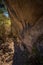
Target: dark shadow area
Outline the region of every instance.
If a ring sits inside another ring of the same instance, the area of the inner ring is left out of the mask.
[[[33,45],[33,51],[32,49],[33,53],[33,58],[35,53],[35,59],[34,57],[35,65],[43,65],[43,34],[41,34],[37,39],[37,40]],[[32,59],[32,58],[31,57],[31,59]]]
[[[36,44],[33,44],[33,51],[31,57],[30,55],[28,51],[28,50],[25,45],[23,45],[24,49],[24,51],[22,51],[20,47],[17,42],[17,40],[16,42],[14,38],[14,50],[15,50],[13,58],[13,64],[11,65],[43,65],[43,48],[42,50],[43,46],[40,45],[43,45],[42,42],[43,44],[43,34],[40,36],[39,37],[36,42]],[[39,43],[39,47],[38,45]],[[41,47],[40,48],[40,46],[41,46]],[[40,50],[40,51],[39,52],[39,50]],[[29,56],[30,56],[30,57],[29,58]]]
[[[26,65],[27,64],[28,65],[29,61],[28,60],[28,53],[26,49],[23,51],[21,50],[19,45],[18,45],[17,41],[14,41],[14,51],[15,49],[13,60],[13,64],[11,65]],[[24,45],[24,47],[25,47],[25,46]]]

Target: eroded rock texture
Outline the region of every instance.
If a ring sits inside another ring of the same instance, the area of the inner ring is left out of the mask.
[[[39,53],[35,52],[33,53],[32,51],[35,46],[35,51],[37,51],[38,50],[39,52],[38,48],[39,50],[39,46],[41,46],[40,49],[42,47],[43,48],[43,40],[42,42],[43,38],[43,1],[41,0],[5,0],[5,3],[7,7],[9,14],[11,18],[12,24],[12,29],[13,37],[14,37],[16,37],[16,39],[19,39],[17,40],[16,41],[16,42],[14,46],[15,48],[15,52],[13,60],[13,65],[26,65],[24,64],[30,65],[34,65],[39,64],[37,65],[41,64],[40,65],[42,64],[43,65],[43,61],[41,62],[39,61],[41,60],[39,60],[41,56],[40,55],[41,51],[40,53],[38,52]],[[42,43],[37,42],[37,41],[40,36],[42,37],[42,38],[41,42],[39,38],[39,41]],[[14,39],[15,41],[15,38],[14,38]],[[43,49],[41,50],[43,51]],[[26,51],[26,55],[25,53]],[[42,54],[43,56],[43,53]]]

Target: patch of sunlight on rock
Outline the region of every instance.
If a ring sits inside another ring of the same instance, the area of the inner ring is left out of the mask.
[[[2,14],[4,13],[0,13],[0,36],[2,34],[3,36],[2,32],[6,34],[9,34],[11,30],[11,23],[10,18],[5,16],[5,15]]]
[[[10,18],[5,16],[2,14],[0,14],[0,24],[4,23],[5,24],[9,26],[10,24],[11,26],[11,23]]]

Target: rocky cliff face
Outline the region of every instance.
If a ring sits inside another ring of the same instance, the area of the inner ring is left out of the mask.
[[[43,53],[42,52],[40,52],[41,49],[43,50],[42,47],[43,46],[43,41],[42,40],[43,40],[43,1],[41,0],[40,1],[42,1],[42,2],[39,2],[39,0],[38,1],[37,0],[33,1],[33,0],[5,0],[6,6],[7,6],[9,13],[9,14],[11,18],[11,21],[12,21],[12,33],[13,33],[13,37],[14,39],[13,40],[15,42],[14,48],[15,48],[15,53],[14,53],[14,57],[13,57],[13,65],[25,65],[27,63],[27,65],[36,65],[36,64],[43,64],[43,62],[40,62],[40,60],[39,61],[40,57],[43,57],[43,56],[40,56],[40,53],[42,53],[42,55],[43,55]],[[16,37],[16,41],[15,41],[15,37]],[[34,50],[36,51],[35,53]],[[41,41],[40,39],[42,39]],[[34,49],[34,47],[36,48]],[[39,39],[39,38],[41,38]],[[37,51],[39,51],[37,52]],[[33,60],[35,60],[33,61]],[[39,40],[39,41],[38,41]],[[26,53],[25,53],[26,52]],[[42,60],[43,61],[43,60]]]
[[[6,2],[6,5],[8,9],[10,17],[11,17],[12,25],[12,29],[13,35],[15,33],[17,35],[21,33],[24,29],[25,27],[25,30],[27,26],[29,29],[29,25],[30,27],[34,25],[35,25],[36,21],[42,16],[43,16],[43,1],[41,0],[40,2],[36,0],[35,1],[31,0],[21,0],[23,1],[19,0],[18,1],[16,0],[11,0],[13,1],[9,0],[4,1]]]

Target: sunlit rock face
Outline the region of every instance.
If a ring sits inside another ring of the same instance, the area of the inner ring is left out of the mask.
[[[6,39],[7,36],[10,34],[11,31],[11,21],[10,21],[10,18],[6,17],[3,13],[0,13],[0,38],[2,38],[4,40],[4,38]],[[3,37],[5,37],[3,38]]]
[[[12,39],[13,38],[7,38],[5,42],[3,42],[5,43],[1,42],[2,40],[0,41],[1,45],[0,43],[0,65],[12,65],[12,61],[14,53],[14,43]]]

